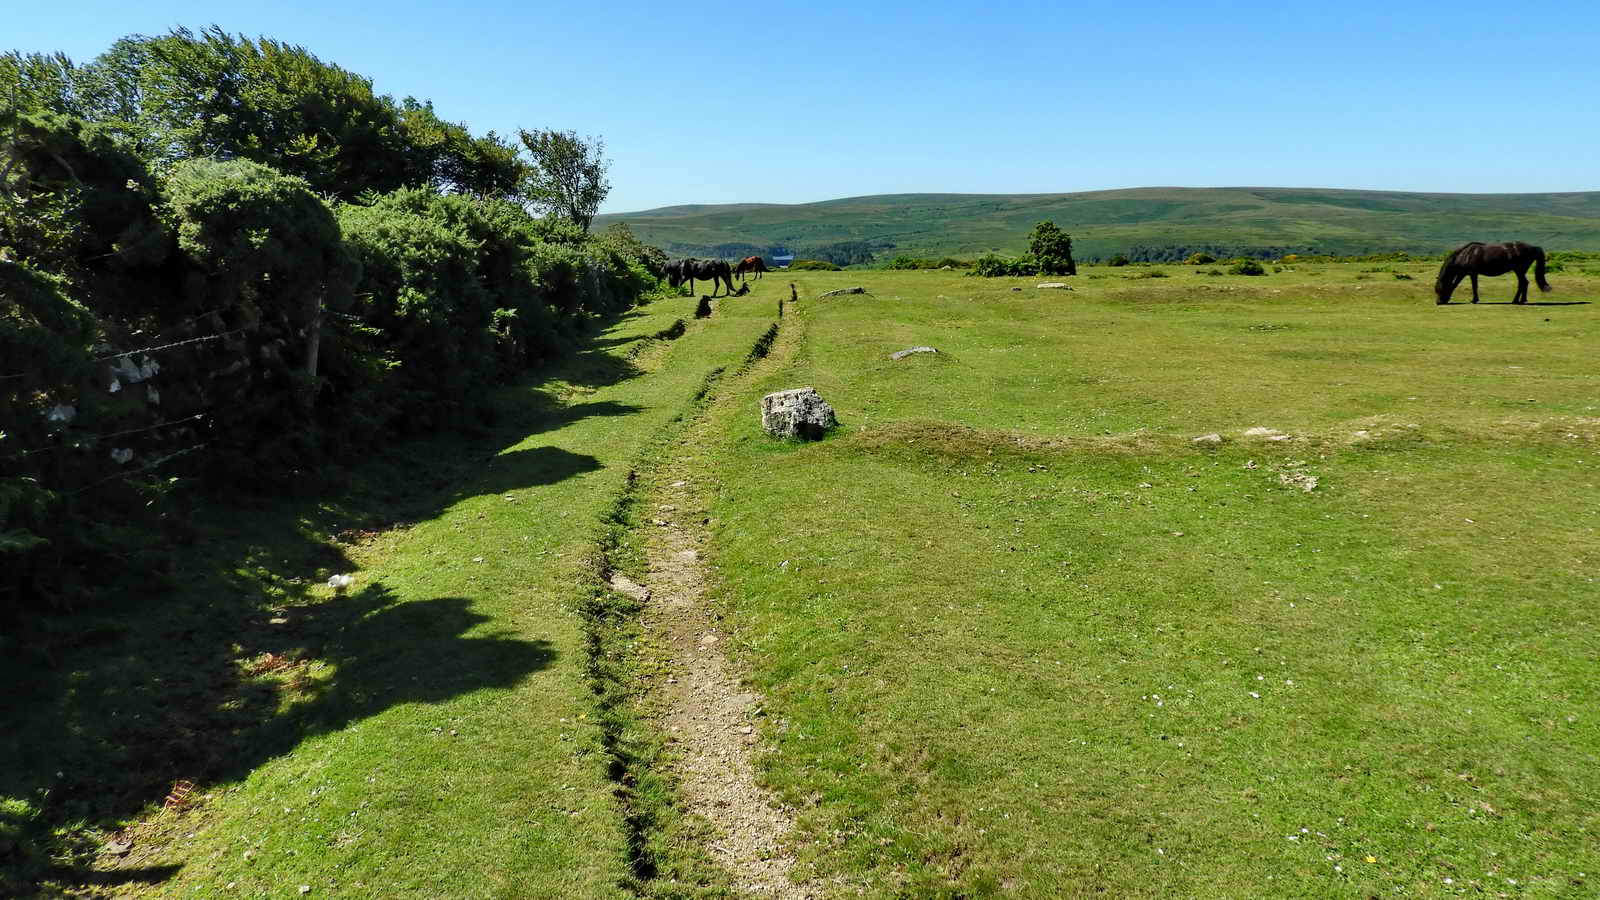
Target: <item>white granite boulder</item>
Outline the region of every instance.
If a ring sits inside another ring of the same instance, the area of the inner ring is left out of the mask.
[[[838,424],[835,412],[812,387],[775,392],[764,396],[761,401],[761,420],[763,430],[776,437],[819,440],[825,432]]]

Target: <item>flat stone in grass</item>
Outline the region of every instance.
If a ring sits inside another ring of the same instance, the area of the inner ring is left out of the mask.
[[[776,437],[816,440],[838,424],[834,411],[813,388],[808,387],[775,392],[764,396],[761,401],[761,420],[763,430]]]
[[[866,289],[858,286],[829,291],[818,295],[818,299],[842,295],[861,294],[867,293]]]
[[[1052,289],[1073,290],[1068,284],[1063,282],[1048,282],[1039,284],[1035,287],[1038,289]]]
[[[936,354],[940,351],[930,346],[918,346],[894,352],[889,355],[890,359],[897,361],[915,354]]]
[[[1257,426],[1246,430],[1243,433],[1246,437],[1263,438],[1269,441],[1279,442],[1292,440],[1292,436],[1271,428],[1261,426]]]
[[[1220,445],[1224,442],[1224,438],[1218,433],[1209,433],[1192,438],[1191,442],[1198,445],[1209,446],[1216,446]]]
[[[622,574],[613,572],[608,579],[608,583],[611,588],[619,593],[626,595],[641,603],[649,602],[652,594],[648,588],[633,581]]]

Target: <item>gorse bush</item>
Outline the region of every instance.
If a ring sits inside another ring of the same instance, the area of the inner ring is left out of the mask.
[[[1032,276],[1039,273],[1038,263],[1030,256],[1011,258],[1002,257],[992,253],[978,257],[973,263],[970,275],[984,277]]]
[[[935,258],[921,258],[903,255],[893,258],[883,268],[890,270],[927,270],[952,269],[963,269],[972,267],[972,262],[955,259],[951,257]]]
[[[1205,252],[1197,252],[1192,254],[1184,260],[1184,264],[1196,266],[1213,264],[1217,261],[1215,257]]]
[[[662,249],[644,243],[637,238],[626,223],[618,222],[609,226],[596,237],[595,245],[627,261],[629,265],[641,268],[652,278],[660,279],[664,274],[668,256]]]
[[[841,271],[841,267],[834,263],[822,260],[808,259],[796,259],[790,263],[789,268],[793,270],[836,271]]]
[[[197,158],[176,164],[165,181],[164,215],[177,240],[177,254],[185,272],[176,314],[186,317],[202,316],[225,337],[166,360],[162,410],[206,414],[203,436],[211,467],[243,481],[297,476],[323,459],[314,420],[325,311],[342,312],[349,307],[359,267],[333,215],[303,180],[245,160],[217,161]]]
[[[1117,267],[1121,267],[1130,265],[1130,260],[1126,255],[1120,254],[1116,254],[1106,261],[1106,266]]]
[[[1071,238],[1056,227],[1052,222],[1045,220],[1036,224],[1029,234],[1030,253],[1014,258],[1003,257],[991,252],[983,255],[971,263],[971,275],[982,277],[1025,277],[1043,274],[1054,275],[1076,275],[1076,266],[1071,253]]]
[[[473,424],[491,385],[570,350],[591,321],[629,306],[654,284],[665,256],[620,228],[592,237],[570,216],[531,217],[524,207],[530,164],[508,142],[439,120],[428,103],[377,96],[367,80],[278,41],[237,38],[215,29],[126,39],[85,67],[58,56],[0,55],[0,83],[18,83],[18,101],[0,119],[0,620],[24,610],[69,606],[114,588],[111,572],[135,589],[153,587],[178,517],[165,514],[189,489],[310,487],[386,434]]]
[[[1249,259],[1244,259],[1236,262],[1227,269],[1228,274],[1254,276],[1265,275],[1266,272],[1263,266],[1257,261]]]

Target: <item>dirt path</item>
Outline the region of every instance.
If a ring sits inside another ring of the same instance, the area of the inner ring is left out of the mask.
[[[686,461],[676,461],[665,474],[665,484],[643,512],[650,531],[647,542],[649,600],[642,620],[646,633],[661,655],[666,675],[657,682],[661,730],[670,740],[685,809],[707,821],[716,835],[706,848],[742,894],[759,897],[810,898],[821,894],[793,883],[788,875],[795,859],[783,843],[793,824],[792,814],[755,782],[754,764],[759,748],[761,698],[741,684],[726,656],[720,616],[706,597],[706,573],[701,550],[710,539],[701,523],[705,517]]]

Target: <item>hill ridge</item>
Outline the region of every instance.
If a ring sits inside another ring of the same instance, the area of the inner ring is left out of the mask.
[[[865,256],[973,256],[986,252],[1018,253],[1024,249],[1026,232],[1037,220],[1051,219],[1074,235],[1076,249],[1087,260],[1123,252],[1135,258],[1169,258],[1183,250],[1204,249],[1265,255],[1276,252],[1368,253],[1400,250],[1436,254],[1471,239],[1523,239],[1556,250],[1600,250],[1600,191],[1496,193],[1395,191],[1346,188],[1157,186],[1074,192],[1014,194],[914,193],[867,195],[801,203],[686,204],[598,216],[596,227],[624,221],[645,240],[674,252],[729,256],[776,250],[838,252],[862,262]]]

